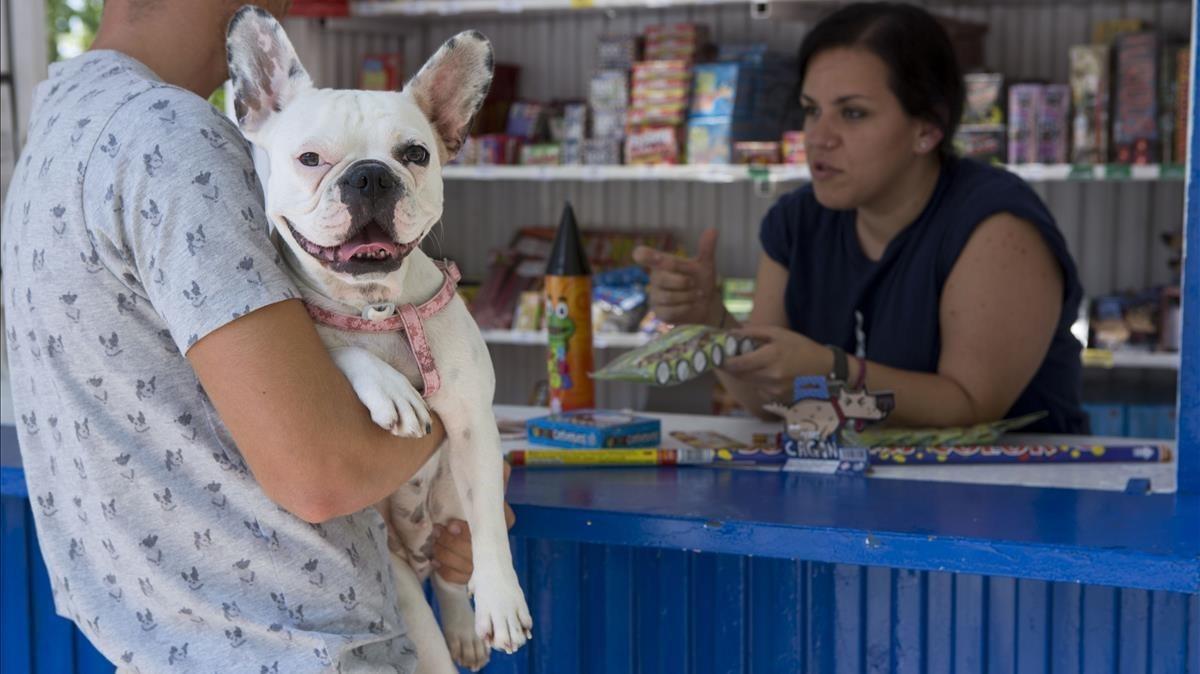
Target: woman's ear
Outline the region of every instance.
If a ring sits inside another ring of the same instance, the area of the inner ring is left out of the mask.
[[[920,122],[914,140],[913,150],[916,154],[921,155],[926,154],[937,149],[944,137],[944,133],[942,129],[932,123],[926,122]]]

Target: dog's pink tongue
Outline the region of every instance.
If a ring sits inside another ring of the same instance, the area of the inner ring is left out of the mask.
[[[374,255],[381,251],[385,251],[389,257],[397,254],[399,247],[376,223],[370,223],[353,238],[338,247],[338,260],[343,261],[349,260],[357,255],[364,254]]]

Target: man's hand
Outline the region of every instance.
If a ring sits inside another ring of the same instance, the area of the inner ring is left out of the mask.
[[[472,552],[469,524],[460,520],[450,520],[446,526],[434,524],[434,557],[432,564],[438,574],[446,581],[463,585],[467,584],[473,571]],[[506,501],[504,504],[506,524],[510,530],[515,522],[515,514]],[[504,462],[504,485],[506,491],[511,469],[510,464]]]

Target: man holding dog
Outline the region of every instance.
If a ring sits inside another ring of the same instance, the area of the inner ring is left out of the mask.
[[[445,437],[439,418],[423,439],[400,439],[377,426],[333,363],[268,240],[261,193],[248,147],[235,126],[204,99],[227,78],[225,29],[241,0],[108,0],[93,50],[53,68],[37,90],[35,111],[4,209],[3,260],[6,334],[22,457],[41,545],[59,614],[72,619],[104,655],[126,671],[413,671],[417,660],[390,581],[386,532],[371,506],[411,478]],[[444,575],[470,575],[469,533],[447,531],[438,549]],[[291,0],[265,0],[254,3],[282,18]]]

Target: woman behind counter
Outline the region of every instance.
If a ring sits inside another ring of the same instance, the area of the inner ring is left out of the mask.
[[[1086,434],[1088,421],[1080,406],[1081,346],[1069,331],[1083,295],[1074,264],[1050,212],[1025,182],[1005,170],[954,156],[951,142],[963,110],[964,84],[952,45],[944,29],[924,9],[896,3],[863,3],[846,6],[819,22],[804,39],[799,52],[800,96],[812,183],[782,197],[765,216],[759,232],[762,246],[752,313],[740,330],[763,343],[759,350],[727,360],[717,376],[743,406],[761,415],[763,403],[790,400],[795,376],[836,374],[850,382],[896,393],[891,422],[906,426],[961,426],[1044,410],[1050,414],[1030,430]],[[714,260],[716,230],[703,233],[697,258],[687,259],[640,247],[634,259],[651,269],[650,302],[659,317],[669,322],[738,327],[721,302]]]

